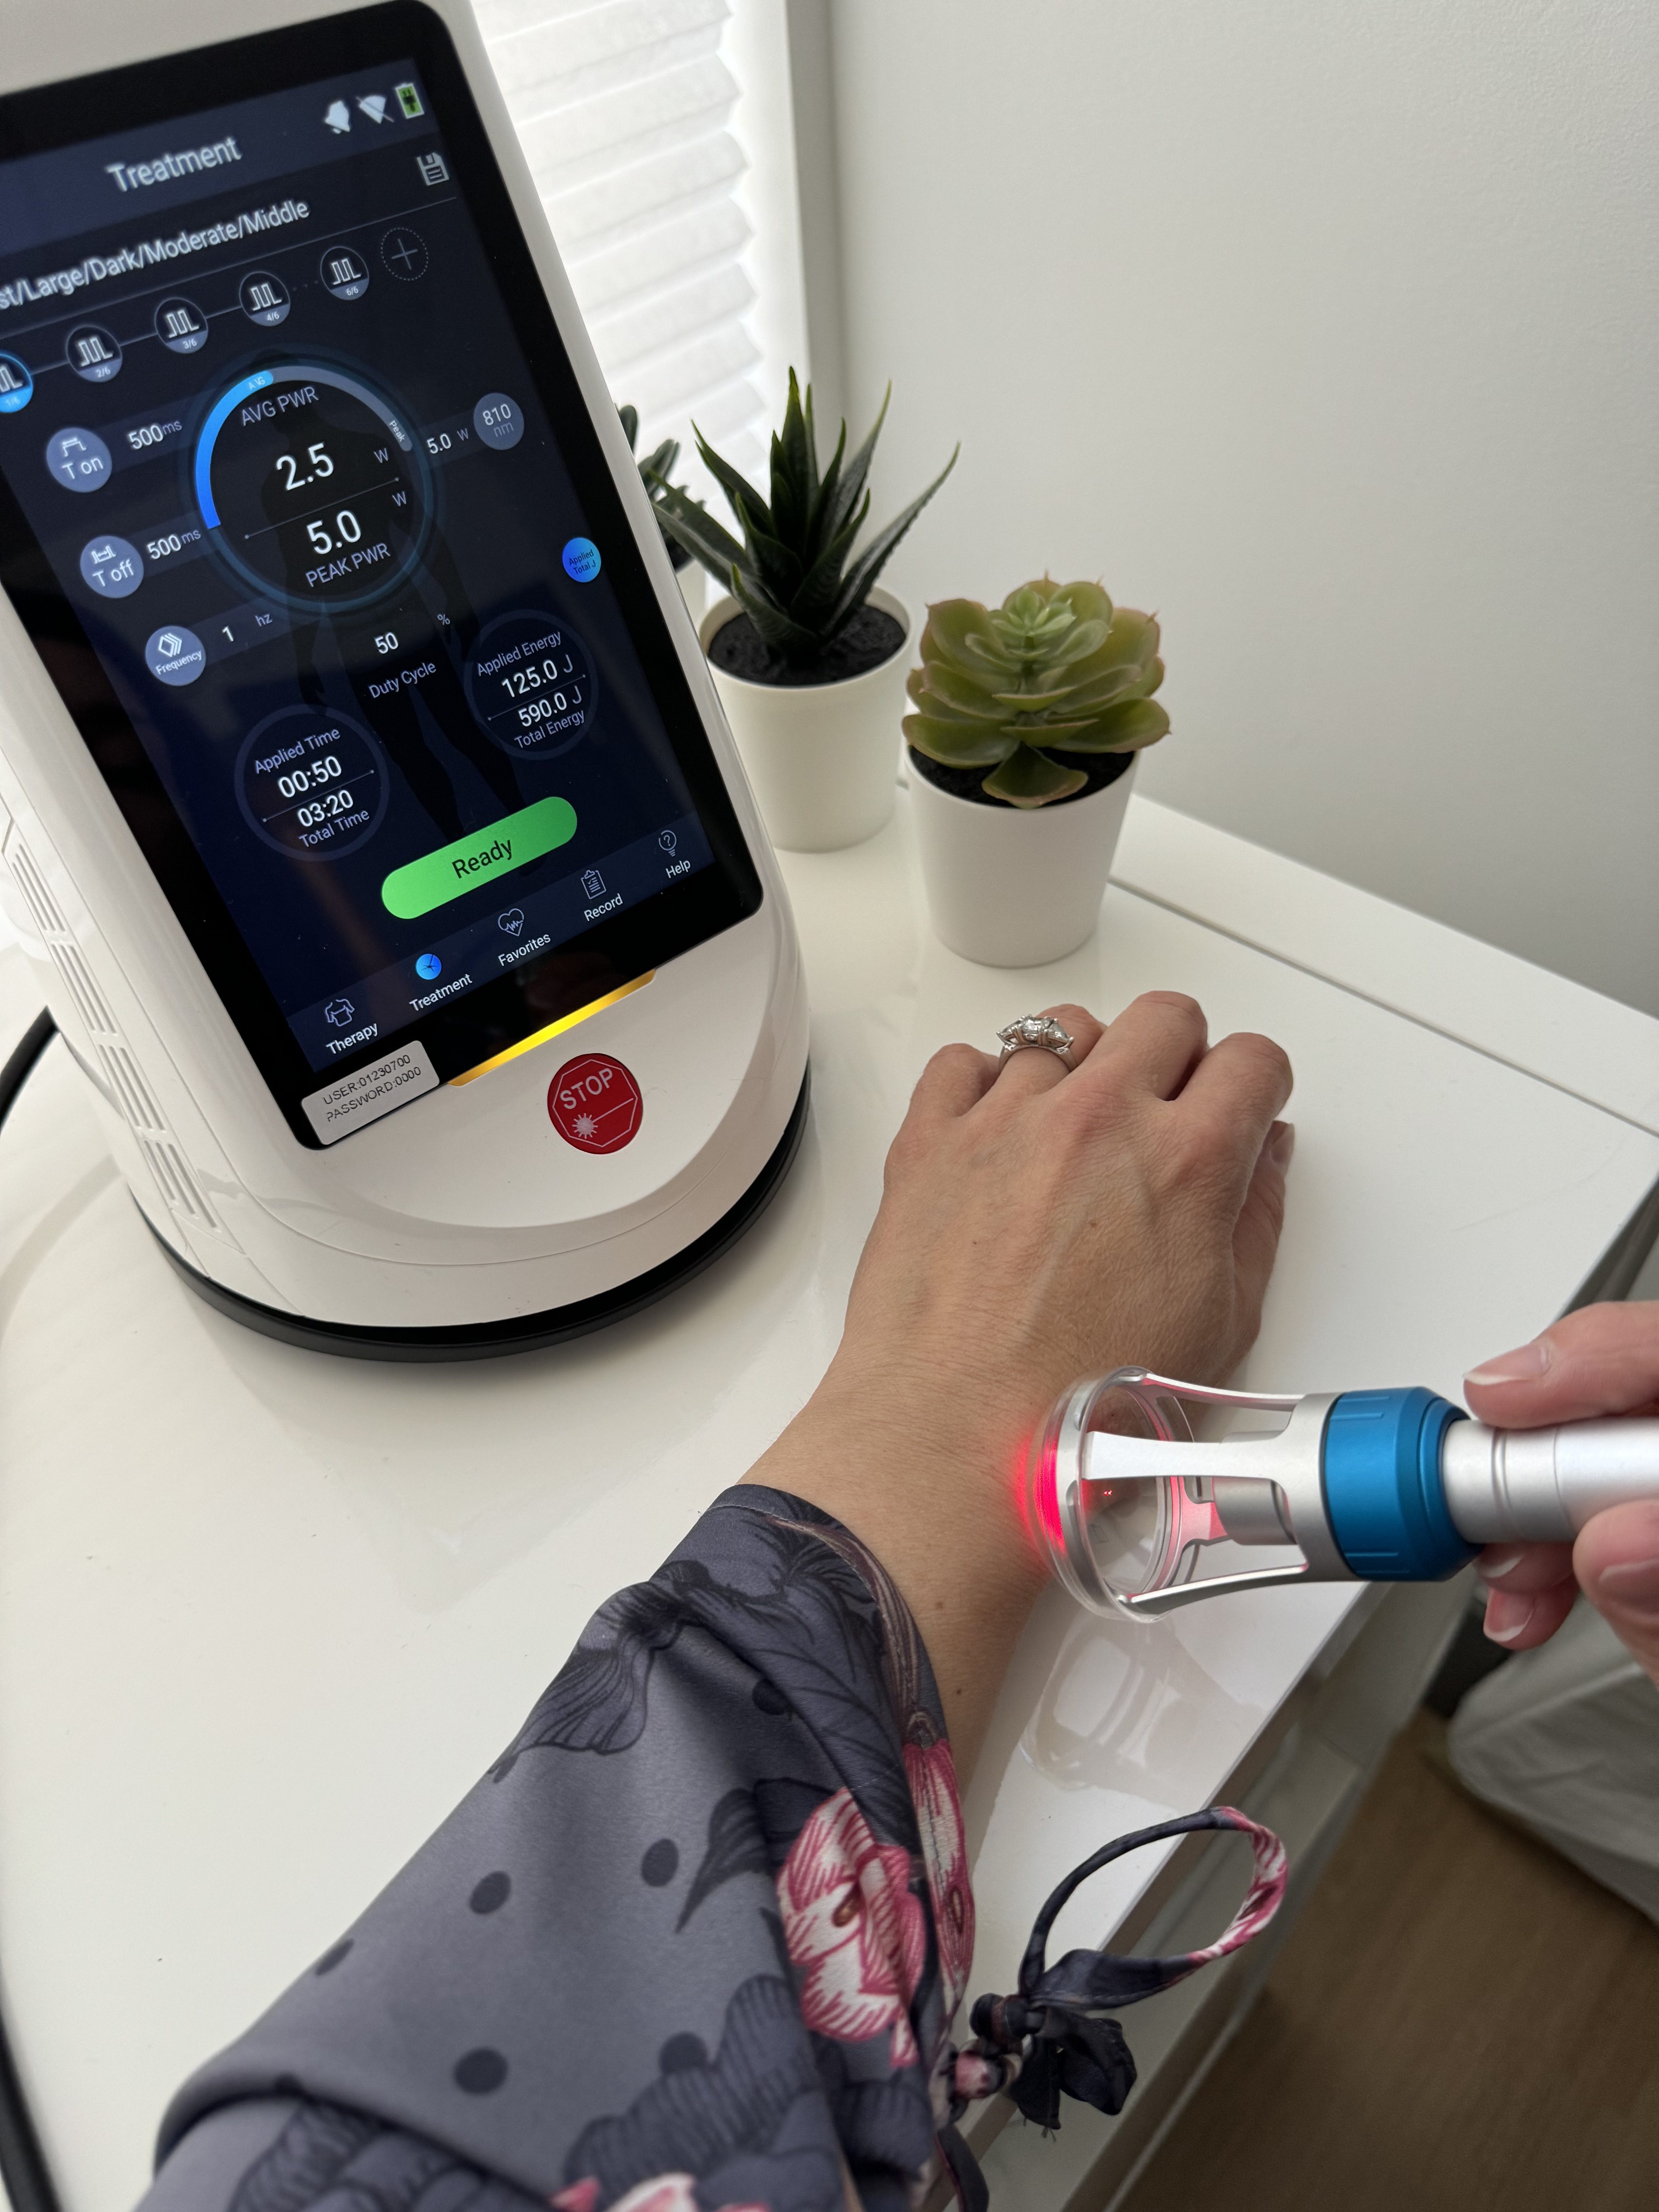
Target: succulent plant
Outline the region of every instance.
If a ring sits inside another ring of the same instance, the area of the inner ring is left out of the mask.
[[[866,480],[887,409],[887,397],[868,435],[849,459],[845,421],[829,468],[819,471],[811,386],[803,400],[792,368],[784,422],[770,441],[770,504],[697,433],[700,456],[726,493],[744,535],[741,544],[657,471],[656,501],[662,526],[734,595],[770,652],[798,667],[817,659],[864,605],[883,568],[915,518],[955,465],[956,452],[935,481],[848,565],[871,506]]]
[[[1083,769],[1050,758],[1050,747],[1073,755],[1129,751],[1153,744],[1170,730],[1169,715],[1152,697],[1164,677],[1156,617],[1114,605],[1098,583],[1056,584],[1046,576],[1012,591],[997,611],[963,598],[933,604],[921,641],[922,665],[908,677],[908,691],[916,710],[902,724],[908,743],[931,760],[957,769],[988,769],[981,787],[989,797],[1028,810],[1068,797],[1089,781]]]
[[[664,439],[652,453],[639,462],[640,473],[662,524],[661,495],[669,488],[667,479],[678,461],[681,447],[678,440]],[[631,453],[636,453],[639,418],[637,410],[629,403],[617,408]],[[663,533],[675,568],[685,567],[690,557],[686,550],[665,529]],[[676,488],[680,495],[690,498],[684,487]]]

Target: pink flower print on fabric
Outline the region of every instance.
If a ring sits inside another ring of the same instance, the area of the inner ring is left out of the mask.
[[[981,2099],[1005,2090],[1018,2075],[1019,2058],[1013,2053],[989,2057],[973,2051],[957,2053],[951,2072],[951,2086],[956,2098],[966,2101]]]
[[[1278,1911],[1286,1886],[1288,1866],[1286,1849],[1279,1837],[1231,1807],[1214,1808],[1227,1822],[1250,1839],[1253,1860],[1251,1885],[1231,1924],[1213,1943],[1190,1954],[1191,1967],[1194,1970],[1237,1950],[1260,1933]]]
[[[684,2173],[670,2173],[637,2183],[623,2197],[612,2200],[605,2212],[699,2212],[693,2177]],[[559,2191],[549,2200],[553,2212],[599,2212],[601,2189],[596,2178],[588,2176]],[[720,2207],[720,2212],[767,2212],[767,2207],[752,2203],[733,2204]]]
[[[878,1844],[849,1790],[843,1787],[818,1806],[799,1833],[776,1881],[788,1954],[803,1976],[801,2012],[807,2028],[838,2040],[863,2040],[891,2030],[890,2063],[896,2069],[915,2062],[918,2055],[908,2015],[908,2004],[920,1980],[926,1956],[926,1915],[921,1901],[910,1889],[910,1855],[902,1846]]]
[[[941,1740],[927,1747],[908,1742],[902,1751],[908,1780],[919,1824],[923,1862],[933,1906],[939,1958],[945,2019],[948,2023],[965,1991],[973,1958],[975,1922],[962,1812],[949,1743]]]

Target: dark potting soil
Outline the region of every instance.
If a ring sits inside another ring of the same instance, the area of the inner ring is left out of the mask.
[[[1061,806],[1088,797],[1111,784],[1126,773],[1136,757],[1133,751],[1094,754],[1066,752],[1057,747],[1043,747],[1043,753],[1064,768],[1083,771],[1088,781],[1066,798],[1048,802],[1048,807]],[[906,746],[910,768],[940,789],[962,799],[988,806],[1005,807],[1009,804],[988,794],[981,788],[985,777],[992,772],[988,768],[964,769],[946,766]]]
[[[788,663],[765,646],[747,612],[725,622],[710,642],[708,657],[724,672],[752,683],[779,687],[812,687],[844,681],[863,674],[890,659],[904,644],[905,629],[894,617],[866,603],[815,661],[799,665]]]

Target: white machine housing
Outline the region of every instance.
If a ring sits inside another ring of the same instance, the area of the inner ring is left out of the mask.
[[[193,1276],[268,1316],[390,1334],[382,1356],[419,1357],[423,1331],[438,1357],[491,1326],[611,1299],[700,1244],[785,1165],[804,1113],[808,1015],[788,900],[612,399],[587,337],[471,9],[464,0],[427,0],[453,37],[763,889],[757,912],[662,967],[648,981],[473,1080],[450,1082],[323,1151],[296,1141],[167,900],[10,603],[0,594],[0,823],[6,908],[41,964],[46,1000],[94,1092],[110,1144],[146,1221]],[[69,55],[95,70],[355,10],[326,0],[241,0],[232,26],[211,0],[70,0],[67,5],[13,10],[0,52],[0,93],[61,80]],[[593,1157],[565,1144],[549,1120],[548,1083],[564,1060],[589,1048],[620,1057],[645,1097],[639,1134],[624,1150]],[[327,1348],[376,1352],[373,1343],[330,1342]]]

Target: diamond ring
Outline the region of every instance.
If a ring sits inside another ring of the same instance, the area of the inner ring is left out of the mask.
[[[1043,1015],[1029,1015],[1012,1021],[996,1032],[1003,1048],[999,1062],[1000,1067],[1018,1051],[1039,1048],[1053,1053],[1070,1072],[1075,1072],[1076,1063],[1072,1055],[1074,1039],[1054,1018]]]

